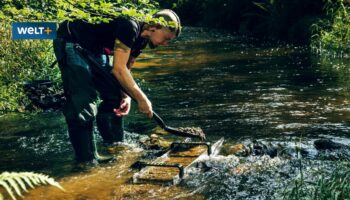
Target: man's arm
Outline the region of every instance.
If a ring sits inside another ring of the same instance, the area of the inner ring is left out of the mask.
[[[133,66],[136,60],[136,57],[130,56],[129,57],[127,65],[127,67],[130,71]]]
[[[121,47],[123,48],[121,48],[116,45],[114,51],[114,56],[112,73],[117,79],[121,85],[126,91],[132,97],[137,101],[138,107],[140,112],[144,113],[150,118],[151,118],[153,114],[151,102],[149,101],[147,97],[142,91],[136,83],[133,78],[128,68],[126,67],[129,59],[130,52],[130,48]]]
[[[127,67],[129,70],[130,72],[131,70],[131,69],[133,66],[135,62],[136,58],[130,55],[128,60]],[[131,100],[128,94],[127,94],[123,91],[121,91],[122,98],[130,104]]]

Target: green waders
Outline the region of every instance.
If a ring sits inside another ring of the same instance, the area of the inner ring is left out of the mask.
[[[69,136],[76,156],[76,160],[82,162],[96,161],[101,162],[105,162],[113,159],[113,157],[103,158],[97,153],[93,131],[93,123],[96,116],[97,122],[98,129],[105,143],[112,143],[122,141],[123,137],[123,125],[122,118],[116,116],[113,112],[113,108],[118,108],[120,104],[121,100],[120,90],[108,88],[104,85],[104,80],[99,79],[92,74],[89,66],[74,49],[74,44],[67,42],[64,39],[58,38],[54,40],[54,48],[56,57],[58,61],[61,72],[66,99],[66,103],[63,109],[63,113],[67,123]],[[111,70],[111,66],[108,65],[107,56],[102,54],[96,54],[96,61],[100,63],[104,70]],[[96,103],[98,92],[102,100],[98,110]]]
[[[111,112],[113,109],[112,105],[107,105],[109,104],[105,101],[99,105],[98,112],[96,120],[98,129],[103,139],[105,145],[107,146],[112,145],[116,142],[123,141],[124,132],[123,129],[124,124],[123,123],[123,118],[121,117],[116,116],[114,112]]]

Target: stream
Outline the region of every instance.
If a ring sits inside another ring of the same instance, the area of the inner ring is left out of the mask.
[[[244,156],[220,155],[202,160],[208,168],[207,170],[193,168],[186,179],[176,186],[162,186],[149,184],[135,185],[129,182],[133,172],[129,167],[145,152],[138,144],[139,140],[148,136],[157,125],[138,112],[134,103],[126,122],[126,132],[125,140],[116,154],[118,161],[81,172],[75,171],[73,150],[70,144],[63,115],[59,112],[45,112],[33,114],[22,114],[10,113],[0,117],[0,171],[31,171],[44,173],[56,178],[67,191],[65,193],[51,187],[38,187],[27,194],[27,199],[213,199],[281,199],[286,191],[292,187],[294,181],[302,177],[307,181],[313,182],[322,173],[326,175],[332,173],[342,161],[350,161],[350,153],[349,149],[320,152],[313,146],[316,139],[328,139],[346,145],[350,144],[350,128],[348,120],[350,116],[350,104],[349,91],[346,76],[331,68],[339,64],[337,59],[325,61],[310,53],[308,48],[262,41],[253,38],[238,36],[211,29],[185,27],[182,36],[168,46],[144,52],[133,70],[133,74],[136,80],[152,102],[153,108],[171,127],[201,127],[207,135],[207,140],[213,142],[224,136],[226,145],[243,144],[248,145],[256,141],[288,149],[289,153],[272,157],[265,155],[250,155]],[[300,155],[297,148],[306,150],[306,155]],[[101,138],[97,135],[98,144],[101,148]]]

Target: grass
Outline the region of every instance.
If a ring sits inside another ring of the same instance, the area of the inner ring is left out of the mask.
[[[303,171],[300,169],[300,174],[299,178],[292,182],[289,188],[287,188],[284,195],[284,199],[289,200],[341,200],[350,199],[350,161],[334,161],[339,162],[334,169],[330,172],[324,169],[320,168],[314,172],[313,176],[314,178],[312,181],[306,180],[303,175]],[[302,161],[300,161],[300,165],[302,165]],[[301,168],[304,166],[299,166]]]

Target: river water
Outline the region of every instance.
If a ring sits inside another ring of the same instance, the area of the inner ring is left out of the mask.
[[[310,54],[306,48],[261,41],[246,37],[232,35],[218,31],[198,28],[185,28],[182,37],[168,46],[145,52],[133,70],[134,77],[153,103],[153,108],[172,127],[201,127],[207,135],[208,141],[214,141],[224,136],[227,145],[239,143],[248,144],[255,140],[283,147],[292,151],[288,156],[279,156],[272,158],[268,156],[253,156],[241,157],[221,155],[203,160],[209,168],[205,171],[194,169],[186,179],[177,186],[133,185],[129,180],[133,171],[128,168],[144,151],[137,145],[137,141],[149,134],[156,125],[135,110],[136,104],[126,120],[127,136],[122,148],[117,153],[118,159],[115,163],[93,168],[84,172],[74,172],[73,155],[67,134],[63,116],[60,112],[43,113],[27,115],[17,114],[9,114],[0,117],[0,171],[29,171],[42,172],[57,178],[68,192],[64,193],[52,188],[39,188],[29,193],[28,199],[189,199],[280,199],[294,181],[301,177],[313,182],[320,171],[329,174],[341,160],[350,158],[350,152],[330,152],[321,155],[313,146],[314,139],[328,138],[346,145],[350,143],[350,130],[348,122],[350,115],[350,105],[346,73],[341,74],[330,68],[340,64],[335,60],[325,61]],[[305,149],[308,153],[303,157],[298,156],[297,147]]]

